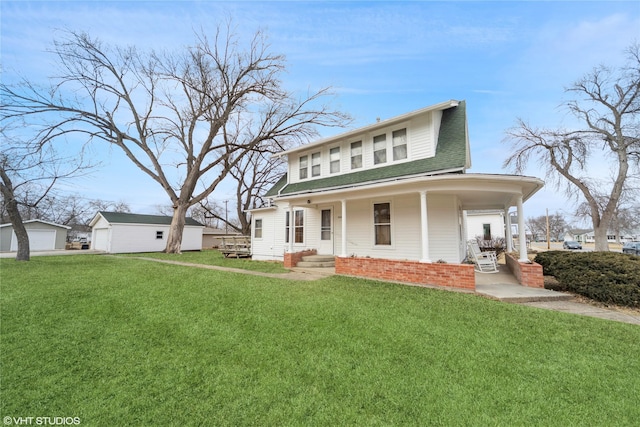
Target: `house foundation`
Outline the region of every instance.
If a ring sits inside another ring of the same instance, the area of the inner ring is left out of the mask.
[[[471,290],[475,290],[475,276],[473,264],[424,263],[416,261],[396,260],[373,258],[349,257],[336,257],[335,269],[336,274],[410,283],[422,285],[430,285]]]

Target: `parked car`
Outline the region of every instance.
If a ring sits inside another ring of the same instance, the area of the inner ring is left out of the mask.
[[[639,255],[640,255],[640,242],[627,242],[623,245],[622,252],[625,253]]]
[[[582,248],[581,244],[575,241],[564,241],[563,246],[564,249],[582,249]]]

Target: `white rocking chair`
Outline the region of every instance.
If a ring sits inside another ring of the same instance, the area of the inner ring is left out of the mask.
[[[469,240],[468,245],[469,250],[469,254],[475,265],[475,271],[482,273],[495,273],[499,272],[498,267],[497,257],[495,251],[488,251],[482,252],[476,240]]]

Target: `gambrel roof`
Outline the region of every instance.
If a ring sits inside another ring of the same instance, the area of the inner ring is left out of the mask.
[[[388,166],[369,169],[318,179],[288,184],[287,173],[266,193],[266,197],[273,197],[337,188],[355,186],[362,184],[406,177],[447,173],[464,173],[465,169],[470,167],[466,113],[466,101],[452,101],[434,107],[451,106],[443,110],[435,156]],[[422,113],[425,109],[390,120],[402,119]],[[309,146],[303,146],[281,154],[286,154],[304,149]],[[330,140],[335,140],[345,136],[341,135]],[[370,126],[357,131],[368,130]],[[379,124],[384,126],[387,121]],[[347,134],[352,134],[356,132],[352,131]]]

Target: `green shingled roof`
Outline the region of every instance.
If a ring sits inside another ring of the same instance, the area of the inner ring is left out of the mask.
[[[166,225],[170,225],[172,218],[168,216],[138,214],[114,212],[109,212],[102,211],[98,212],[110,223],[141,224]],[[204,226],[192,218],[187,217],[185,221],[185,225],[196,226]]]
[[[459,105],[443,111],[436,153],[434,157],[377,168],[366,170],[319,179],[300,182],[287,185],[287,177],[286,173],[266,194],[267,198],[279,195],[287,195],[312,191],[316,191],[326,188],[332,188],[401,177],[425,174],[433,174],[439,171],[464,170],[467,165],[466,105],[465,101],[460,101]]]

